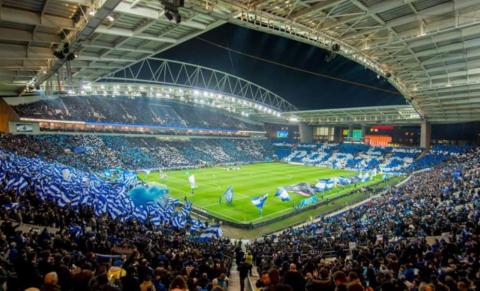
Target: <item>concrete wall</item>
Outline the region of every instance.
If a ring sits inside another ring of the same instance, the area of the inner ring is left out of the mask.
[[[342,141],[342,127],[336,126],[334,129],[334,142],[337,143],[343,142]]]
[[[313,126],[303,123],[302,122],[299,126],[300,138],[300,142],[303,143],[312,143],[313,141]]]
[[[15,111],[7,104],[3,98],[0,98],[0,132],[2,133],[6,133],[10,132],[9,122],[12,121],[17,121],[19,118]]]

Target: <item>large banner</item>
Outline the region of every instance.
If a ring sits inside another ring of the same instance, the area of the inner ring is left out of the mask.
[[[316,204],[318,201],[318,197],[316,196],[311,196],[311,197],[301,200],[297,208],[303,208],[312,205]]]

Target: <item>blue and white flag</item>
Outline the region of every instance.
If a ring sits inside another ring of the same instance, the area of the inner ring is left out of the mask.
[[[193,219],[191,224],[190,231],[198,231],[205,227],[205,224],[202,222],[198,220],[194,219]]]
[[[8,203],[2,206],[6,209],[16,209],[20,206],[18,202],[17,204],[16,202],[14,203]]]
[[[183,208],[188,211],[190,211],[192,207],[192,205],[193,203],[185,197],[183,205]]]
[[[223,196],[228,204],[231,204],[233,201],[233,196],[234,192],[233,191],[233,187],[231,186],[229,186],[225,192],[224,191]]]
[[[175,214],[172,218],[171,222],[173,226],[179,229],[184,228],[187,222],[187,214],[186,216],[184,212],[179,211],[175,213]]]
[[[316,190],[320,192],[325,190],[327,186],[327,184],[326,180],[319,180],[316,184],[315,186]]]
[[[351,180],[347,178],[341,176],[339,177],[338,178],[338,183],[341,185],[346,185],[351,184]]]
[[[289,201],[291,200],[290,196],[288,192],[285,188],[281,187],[280,186],[277,190],[277,193],[276,191],[275,196],[279,197],[281,200],[282,201]]]
[[[83,231],[82,227],[76,224],[71,224],[70,226],[69,224],[68,230],[71,235],[75,237],[79,237],[79,236],[83,235]]]
[[[334,188],[335,184],[335,182],[329,179],[330,180],[326,180],[325,183],[325,187],[327,190],[332,189]]]
[[[7,180],[5,187],[5,190],[9,191],[12,190],[16,190],[17,193],[20,193],[24,191],[28,186],[28,181],[21,175],[13,174],[12,176],[11,174]]]
[[[202,232],[200,235],[200,237],[205,238],[217,238],[222,236],[223,234],[219,226],[211,226],[202,231]]]
[[[116,174],[107,179],[99,176],[57,163],[50,163],[38,158],[33,159],[19,156],[15,154],[6,152],[0,149],[0,189],[17,191],[19,193],[31,188],[42,199],[56,202],[61,207],[69,205],[75,207],[86,204],[92,207],[96,215],[106,214],[113,218],[128,219],[135,218],[143,222],[149,219],[155,225],[160,225],[168,221],[177,228],[184,228],[191,220],[190,214],[191,202],[186,200],[184,207],[176,200],[166,198],[159,202],[149,202],[144,205],[136,206],[130,195],[130,190],[141,182],[134,172],[117,169],[107,172]],[[16,208],[18,204],[6,205],[6,208]],[[197,223],[194,227],[200,228],[202,223]],[[227,200],[231,200],[230,195],[226,195]]]
[[[256,207],[260,209],[262,209],[264,205],[264,204],[268,197],[268,193],[267,193],[262,196],[251,199],[252,204]]]

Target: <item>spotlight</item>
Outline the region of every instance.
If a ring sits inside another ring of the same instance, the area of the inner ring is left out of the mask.
[[[181,16],[179,12],[179,8],[184,6],[184,0],[160,0],[160,1],[164,8],[165,12],[164,14],[166,18],[170,21],[174,19],[177,24],[181,22]]]
[[[53,55],[59,59],[63,59],[65,58],[64,54],[60,51],[53,51]]]
[[[76,57],[77,56],[73,53],[71,53],[67,55],[67,61],[71,61],[75,59]]]
[[[166,10],[164,14],[166,18],[170,21],[173,19],[173,16],[171,12]]]
[[[324,61],[328,63],[335,59],[336,56],[338,51],[340,50],[340,45],[336,43],[334,43],[331,47],[331,51],[329,51],[325,57]]]
[[[69,52],[69,47],[64,47],[62,51],[63,51],[63,54],[68,54]]]
[[[387,79],[391,77],[392,76],[390,72],[387,72],[385,76],[386,76]]]

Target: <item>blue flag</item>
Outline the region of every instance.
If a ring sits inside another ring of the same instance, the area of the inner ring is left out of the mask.
[[[253,198],[251,201],[254,206],[260,209],[262,209],[264,205],[264,204],[268,197],[268,193],[262,196]]]
[[[13,190],[21,193],[29,189],[33,189],[39,198],[56,202],[61,207],[67,206],[75,207],[87,204],[93,207],[96,215],[106,214],[113,218],[128,219],[135,218],[143,222],[149,220],[156,225],[170,222],[174,227],[183,228],[187,226],[191,220],[190,211],[192,206],[190,201],[185,201],[184,207],[180,207],[178,201],[164,197],[160,201],[153,199],[137,205],[130,195],[131,190],[142,183],[133,172],[117,169],[108,172],[107,174],[116,173],[107,179],[97,175],[56,163],[50,163],[41,159],[26,158],[0,149],[0,190]],[[78,227],[73,225],[69,228],[73,233],[78,233]],[[150,191],[160,191],[156,185],[146,189]],[[12,203],[11,205],[6,205],[7,208],[16,208],[17,204]],[[202,223],[197,223],[193,226],[198,229],[202,227]]]
[[[224,191],[223,196],[228,204],[231,204],[233,201],[233,196],[234,192],[233,191],[233,187],[231,186],[229,186],[225,192]]]
[[[277,190],[277,193],[276,191],[275,196],[279,197],[281,200],[282,201],[290,201],[290,197],[287,190],[285,188],[281,187],[280,186]]]

